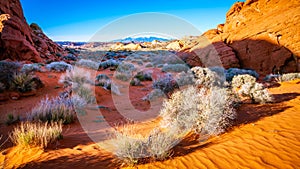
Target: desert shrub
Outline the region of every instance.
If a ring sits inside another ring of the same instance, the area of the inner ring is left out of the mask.
[[[121,95],[121,93],[118,86],[116,84],[112,83],[111,86],[111,92],[116,95]]]
[[[7,113],[7,118],[5,122],[6,125],[10,125],[16,123],[20,121],[20,116],[18,115],[12,114],[14,113],[9,113],[8,115]]]
[[[147,63],[145,66],[146,68],[153,67],[154,67],[152,63]]]
[[[85,84],[86,83],[92,83],[91,76],[90,72],[87,71],[81,68],[76,67],[73,69],[67,70],[65,74],[61,75],[59,82],[64,84],[65,86],[69,86],[74,85],[73,87]]]
[[[100,74],[96,76],[96,84],[97,86],[101,86],[106,89],[110,90],[111,88],[111,81],[109,77],[105,74]]]
[[[139,72],[133,77],[139,79],[141,81],[152,81],[152,72],[150,71],[141,71]]]
[[[120,72],[132,72],[136,70],[135,65],[131,63],[123,62],[118,66],[117,71]]]
[[[21,123],[19,127],[14,128],[10,137],[13,143],[17,145],[17,146],[26,147],[37,147],[46,148],[49,144],[58,140],[62,138],[62,127],[61,123],[36,123],[24,122],[26,123]]]
[[[157,65],[162,64],[185,64],[183,60],[180,59],[180,58],[173,54],[169,52],[165,54],[159,54],[152,57],[151,58],[151,63],[152,63],[157,66]]]
[[[234,89],[240,88],[243,85],[247,83],[254,83],[256,82],[256,78],[252,76],[247,74],[242,74],[244,75],[237,75],[233,77],[231,84]]]
[[[37,85],[34,80],[35,76],[33,74],[29,73],[18,73],[14,75],[13,78],[11,82],[11,89],[14,90],[18,91],[22,93],[31,91],[36,89]]]
[[[188,85],[194,85],[196,80],[193,73],[190,71],[186,72],[182,72],[177,75],[175,79],[177,83],[179,86],[180,87]]]
[[[195,84],[196,83],[198,85],[204,86],[209,88],[213,86],[223,86],[225,82],[225,79],[224,74],[221,73],[217,71],[212,71],[211,69],[207,68],[198,67],[194,67],[191,69],[195,76],[196,80]]]
[[[118,67],[120,64],[120,62],[113,59],[109,59],[109,60],[104,61],[100,63],[99,68],[106,69],[110,67]]]
[[[165,93],[167,95],[171,94],[175,89],[179,89],[177,88],[179,87],[177,83],[173,77],[172,74],[168,73],[163,76],[158,78],[158,79],[153,81],[152,87],[155,89],[159,89]]]
[[[226,79],[228,81],[232,81],[232,78],[237,75],[247,74],[252,76],[256,78],[260,77],[259,76],[259,75],[255,70],[247,69],[231,68],[229,68],[229,69],[225,71]]]
[[[266,103],[274,101],[272,96],[266,88],[264,88],[262,84],[254,82],[255,83],[251,82],[253,83],[246,83],[242,85],[240,90],[237,92],[241,95],[245,97],[249,97],[252,101],[252,103]]]
[[[46,68],[51,71],[51,70],[57,72],[62,72],[67,70],[71,70],[72,69],[72,65],[65,63],[67,62],[61,61],[59,62],[51,62],[51,63],[46,65]]]
[[[72,123],[75,119],[76,116],[74,108],[74,104],[70,98],[65,98],[57,97],[52,99],[46,98],[42,100],[41,101],[37,106],[33,108],[29,114],[29,120],[47,122],[55,122],[62,121],[63,124],[67,124]]]
[[[29,73],[32,72],[36,71],[41,72],[42,71],[41,68],[41,64],[34,63],[32,64],[24,64],[22,68],[21,67],[21,72]]]
[[[97,70],[99,67],[100,63],[92,61],[93,60],[81,59],[75,63],[77,64],[75,65],[83,67]]]
[[[4,84],[0,82],[0,93],[3,93],[5,90],[6,89]]]
[[[133,86],[141,86],[142,85],[140,80],[138,78],[134,78],[130,81],[130,85]]]
[[[21,66],[22,65],[18,62],[12,62],[4,61],[0,61],[0,82],[4,84],[6,88],[7,87],[8,88],[12,80],[14,75],[17,73],[18,73],[19,69]]]
[[[139,159],[142,157],[145,157],[146,153],[146,148],[145,143],[146,145],[146,140],[142,138],[143,137],[139,135],[134,132],[134,128],[129,126],[123,126],[120,131],[116,131],[112,134],[113,144],[114,148],[115,146],[115,154],[116,156],[127,164],[132,165],[137,164]]]
[[[148,94],[142,98],[142,100],[147,101],[153,101],[157,99],[158,98],[165,97],[165,96],[164,92],[159,89],[155,89],[153,90]]]
[[[116,71],[115,74],[115,78],[122,81],[128,81],[132,78],[132,74],[129,72],[120,72]]]
[[[171,127],[172,128],[166,131],[163,131],[157,128],[156,128],[152,131],[148,137],[146,144],[147,152],[147,156],[151,157],[156,160],[164,160],[172,156],[172,148],[181,141],[183,135],[182,135],[177,132],[180,132],[177,128]]]
[[[92,104],[96,102],[96,97],[95,99],[94,93],[90,87],[89,85],[85,84],[79,86],[78,87],[74,88],[73,89],[74,94],[76,94],[85,100],[88,104]]]
[[[31,29],[37,31],[42,31],[42,30],[39,26],[39,25],[35,23],[31,23],[30,26]]]
[[[185,64],[165,64],[162,68],[162,72],[187,72],[189,69],[189,67]]]
[[[276,79],[280,82],[289,81],[291,81],[296,79],[300,79],[300,73],[289,73],[281,75]]]
[[[173,125],[177,126],[183,131],[193,130],[195,132],[203,134],[216,135],[222,132],[230,126],[232,120],[235,118],[236,114],[233,108],[233,103],[227,89],[223,88],[214,87],[209,89],[207,88],[198,88],[194,86],[189,86],[189,87],[180,91],[174,92],[171,98],[163,102],[163,106],[160,112],[160,116],[162,117],[162,126],[169,127]]]

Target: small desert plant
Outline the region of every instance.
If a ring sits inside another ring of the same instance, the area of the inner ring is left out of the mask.
[[[100,63],[92,61],[93,60],[81,59],[80,60],[76,62],[76,65],[83,67],[84,67],[96,70],[99,68]]]
[[[58,121],[62,121],[62,123],[67,124],[72,123],[76,117],[74,109],[74,105],[71,98],[63,98],[57,97],[52,99],[46,98],[40,102],[37,106],[32,109],[29,115],[29,120],[47,122]]]
[[[147,63],[145,66],[146,68],[153,67],[154,67],[152,63]]]
[[[172,156],[172,148],[177,144],[178,144],[186,133],[182,134],[179,133],[182,132],[178,130],[178,129],[173,126],[170,129],[166,131],[161,130],[158,128],[156,128],[152,131],[148,137],[146,144],[147,151],[147,155],[151,157],[156,160],[164,160]]]
[[[241,95],[245,97],[249,97],[252,101],[252,103],[266,103],[274,101],[272,96],[266,88],[264,88],[262,84],[254,82],[255,83],[247,83],[241,86],[241,89],[237,92]]]
[[[34,80],[33,80],[35,76],[34,75],[29,73],[30,74],[24,73],[18,73],[14,75],[12,80],[11,83],[11,88],[12,90],[16,90],[22,93],[31,91],[36,89],[36,84]]]
[[[14,75],[19,72],[19,67],[20,69],[21,65],[19,62],[12,62],[4,61],[0,61],[0,82],[4,84],[7,88],[10,85],[11,81],[12,80]]]
[[[46,148],[49,144],[62,138],[62,127],[61,123],[35,123],[25,122],[20,124],[20,126],[16,127],[13,131],[10,137],[13,143],[17,145],[17,146],[26,147],[35,147]]]
[[[85,101],[89,104],[95,103],[96,101],[96,97],[95,99],[94,93],[90,87],[89,85],[85,84],[83,85],[81,85],[75,88],[73,88],[74,95],[75,94],[76,94],[85,100],[87,100]]]
[[[197,85],[204,86],[209,88],[215,86],[223,86],[225,82],[225,75],[218,71],[214,71],[208,68],[196,67],[195,67],[191,69],[195,76],[196,80],[196,82],[195,82]]]
[[[226,79],[227,82],[232,81],[232,78],[237,75],[247,74],[252,76],[256,78],[260,77],[259,76],[259,75],[255,70],[247,69],[231,68],[229,68],[229,69],[225,71]]]
[[[189,68],[186,64],[174,64],[168,65],[170,64],[165,64],[162,68],[162,72],[186,72],[190,69]]]
[[[239,88],[243,85],[247,83],[254,83],[256,82],[256,78],[252,76],[247,74],[242,74],[244,75],[238,75],[233,77],[231,84],[234,89],[238,89]]]
[[[67,62],[61,61],[59,62],[51,62],[51,63],[46,65],[46,67],[49,71],[50,70],[57,72],[62,72],[67,70],[71,70],[72,69],[72,65],[65,63]]]
[[[139,72],[133,77],[139,79],[141,81],[152,81],[152,72],[150,71],[141,71]]]
[[[110,90],[111,88],[111,81],[109,77],[105,74],[100,74],[96,76],[96,84],[97,86],[101,86],[106,89]]]
[[[32,63],[34,64],[24,64],[21,70],[21,72],[29,73],[32,72],[37,71],[41,72],[42,70],[41,69],[41,65],[36,63]]]
[[[20,116],[18,115],[12,114],[14,113],[9,113],[8,115],[7,113],[7,118],[5,122],[6,125],[10,125],[16,123],[20,121]]]
[[[281,76],[277,77],[277,81],[282,82],[287,81],[291,81],[296,79],[300,79],[300,73],[286,73],[288,74],[279,75]]]
[[[138,78],[134,78],[130,81],[130,85],[133,86],[141,86],[142,85],[140,80]]]
[[[165,96],[164,92],[159,89],[153,89],[149,94],[142,98],[142,100],[147,101],[145,100],[149,101],[153,101],[157,99],[158,98],[165,97]]]
[[[109,59],[109,60],[104,61],[100,63],[99,68],[100,69],[106,69],[110,67],[118,67],[120,64],[120,62],[113,59]]]
[[[142,136],[135,133],[134,131],[135,129],[131,126],[121,126],[123,127],[119,127],[119,131],[115,130],[112,135],[113,143],[114,148],[115,146],[115,153],[117,157],[125,162],[126,164],[133,165],[137,164],[139,159],[145,157],[146,155],[146,149],[145,145],[146,141]]]
[[[177,83],[180,87],[188,85],[194,85],[196,80],[193,73],[190,71],[186,72],[182,72],[177,75],[175,79]]]
[[[65,71],[67,72],[61,76],[59,82],[64,84],[65,86],[69,86],[74,85],[73,87],[82,85],[86,83],[92,83],[91,76],[91,74],[87,71],[81,68],[76,67],[73,69]]]
[[[153,88],[155,89],[159,89],[165,93],[167,95],[171,94],[174,90],[179,88],[179,87],[172,75],[173,74],[168,73],[162,77],[159,77],[156,81],[155,79],[152,85]]]

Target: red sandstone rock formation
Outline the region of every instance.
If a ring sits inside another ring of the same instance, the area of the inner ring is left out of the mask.
[[[45,35],[40,29],[36,30],[31,28],[27,23],[23,14],[23,11],[19,0],[2,0],[0,3],[0,60],[6,59],[17,60],[24,60],[36,62],[43,62],[46,60],[55,60],[60,59],[55,55],[58,53],[62,53],[63,49],[56,44]]]
[[[218,40],[224,42],[235,51],[241,67],[254,69],[260,73],[265,74],[271,73],[273,68],[277,68],[284,72],[300,71],[300,65],[299,61],[300,57],[300,0],[248,0],[245,2],[239,2],[233,5],[226,15],[226,23],[223,25],[219,25],[214,37],[209,39]]]

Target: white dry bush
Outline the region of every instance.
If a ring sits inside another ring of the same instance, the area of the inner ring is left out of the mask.
[[[17,127],[15,127],[10,136],[12,142],[18,146],[25,147],[35,147],[46,148],[49,144],[58,140],[62,138],[62,124],[60,123],[39,123],[23,122]]]
[[[241,95],[245,97],[249,97],[252,101],[252,103],[265,103],[272,102],[273,100],[273,96],[269,93],[268,89],[264,88],[262,84],[254,82],[255,83],[247,83],[241,86],[241,89],[237,92]]]
[[[57,72],[62,72],[67,70],[71,70],[72,69],[72,65],[65,63],[67,62],[61,61],[59,62],[51,62],[51,63],[46,65],[46,67],[49,71],[50,70]]]
[[[256,78],[252,76],[247,74],[242,74],[244,75],[237,75],[233,77],[231,84],[233,88],[233,89],[237,89],[241,87],[243,85],[247,83],[254,83],[256,82]]]
[[[207,68],[198,67],[194,67],[190,70],[192,70],[195,76],[196,80],[196,84],[199,85],[204,86],[209,88],[213,86],[220,86],[220,87],[224,85],[225,81],[225,75],[221,73],[216,71],[212,71],[211,69]]]
[[[87,71],[81,68],[75,67],[75,68],[68,70],[65,74],[61,75],[59,82],[64,84],[65,86],[78,85],[82,85],[86,83],[92,83],[91,76],[90,72]]]
[[[296,79],[300,79],[300,73],[289,73],[281,75],[277,78],[277,81],[282,82],[287,81],[291,81]]]
[[[112,135],[112,142],[115,149],[115,154],[118,158],[122,160],[127,164],[132,165],[137,164],[139,159],[145,157],[146,155],[146,145],[145,147],[146,140],[140,135],[135,133],[135,128],[132,126],[125,125],[114,131]]]
[[[99,68],[100,64],[100,63],[90,60],[86,59],[80,59],[80,60],[76,62],[77,67],[78,66],[87,68],[97,70]]]
[[[174,125],[178,126],[182,131],[191,130],[198,132],[202,134],[216,135],[223,132],[227,128],[231,125],[231,122],[236,116],[235,110],[233,108],[233,101],[229,92],[226,88],[213,87],[213,88],[200,88],[193,86],[187,88],[180,91],[175,92],[171,97],[163,103],[163,107],[160,112],[160,116],[162,117],[162,126],[167,127]]]

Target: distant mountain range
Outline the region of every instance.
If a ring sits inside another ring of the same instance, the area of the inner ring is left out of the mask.
[[[61,46],[80,46],[85,44],[88,42],[78,42],[64,41],[55,41],[55,43],[59,44]]]
[[[120,42],[124,43],[137,42],[151,42],[155,40],[163,42],[171,40],[171,39],[160,38],[151,36],[149,37],[139,37],[135,38],[129,37],[122,39],[113,40],[113,42]]]

